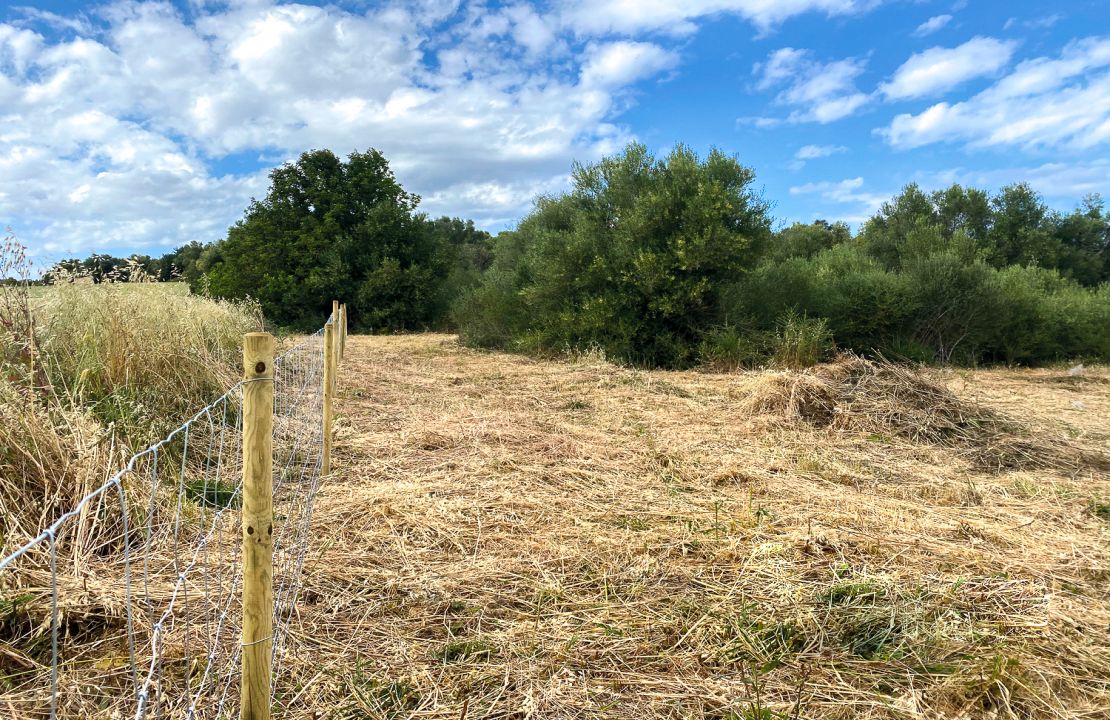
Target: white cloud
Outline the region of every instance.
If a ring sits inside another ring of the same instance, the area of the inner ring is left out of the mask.
[[[795,158],[799,160],[807,160],[825,157],[847,151],[847,147],[840,145],[805,145],[798,150],[795,154]]]
[[[588,160],[619,149],[632,135],[612,121],[627,104],[629,86],[675,67],[678,54],[652,42],[576,40],[554,19],[520,3],[495,10],[447,1],[385,5],[361,15],[332,6],[276,5],[269,2],[194,5],[187,18],[169,4],[136,2],[107,6],[98,31],[85,35],[72,23],[62,38],[0,23],[0,224],[9,224],[38,252],[53,257],[105,247],[147,249],[221,237],[253,197],[266,193],[266,170],[216,170],[243,166],[225,158],[291,159],[307,148],[328,147],[340,154],[375,146],[385,153],[406,188],[423,196],[425,212],[462,214],[485,224],[507,224],[527,211],[535,194],[563,187],[573,159]]]
[[[1095,192],[1105,193],[1110,187],[1110,159],[1100,159],[1048,163],[1032,166],[1012,166],[983,170],[956,168],[937,172],[921,173],[915,179],[925,187],[944,187],[957,183],[967,186],[995,189],[1017,182],[1027,182],[1040,193],[1050,199],[1060,199],[1072,203],[1084,195]]]
[[[782,87],[776,98],[777,103],[795,108],[784,121],[790,122],[809,122],[828,123],[851,115],[867,103],[870,97],[856,89],[855,80],[864,70],[865,61],[851,58],[824,63],[814,60],[810,51],[786,47],[771,53],[766,62],[755,65],[753,71],[759,78],[757,86],[762,91]],[[775,123],[775,119],[759,118],[756,123],[764,126]]]
[[[1052,27],[1062,20],[1064,16],[1060,14],[1054,14],[1021,21],[1016,18],[1009,18],[1004,25],[1004,29],[1007,30],[1019,25],[1027,29],[1048,29]]]
[[[887,98],[896,100],[922,97],[942,93],[970,79],[996,73],[1008,63],[1017,46],[1016,42],[978,36],[954,48],[935,47],[913,55],[897,69],[891,81],[883,84],[880,89]]]
[[[862,176],[835,182],[829,181],[813,182],[791,187],[788,192],[792,195],[816,195],[823,201],[840,205],[851,205],[855,207],[841,219],[850,222],[860,222],[874,213],[891,196],[888,194],[868,192],[863,189],[865,183]]]
[[[938,142],[965,142],[974,146],[1017,146],[1080,150],[1102,145],[1110,141],[1110,71],[1110,38],[1088,38],[1070,44],[1055,58],[1041,57],[1025,61],[989,88],[962,102],[936,104],[917,114],[899,114],[881,133],[891,145],[904,150]]]
[[[856,177],[837,182],[827,181],[805,183],[805,184],[791,187],[789,191],[791,195],[810,194],[820,194],[823,198],[836,202],[858,202],[870,198],[869,194],[859,192],[865,183],[862,177]]]
[[[846,152],[848,148],[841,145],[820,145],[810,144],[802,147],[797,150],[792,161],[786,166],[791,170],[797,171],[805,167],[807,161],[830,156],[836,154]]]
[[[505,16],[511,21],[512,27],[511,31],[516,42],[532,54],[537,54],[545,51],[557,43],[558,39],[553,22],[547,18],[538,14],[533,8],[525,5],[517,5],[507,8],[504,12]]]
[[[678,60],[677,54],[652,43],[625,41],[590,46],[586,53],[587,58],[582,67],[581,76],[582,85],[590,87],[598,86],[602,87],[627,85],[675,66]]]
[[[951,14],[943,14],[931,17],[927,20],[919,25],[914,32],[913,35],[921,37],[931,34],[941,29],[950,23],[953,18]]]
[[[671,0],[564,0],[561,4],[565,23],[579,33],[590,35],[610,33],[633,34],[644,32],[661,32],[671,34],[686,34],[695,30],[695,20],[721,14],[737,15],[750,21],[762,31],[766,31],[795,16],[808,12],[821,12],[831,17],[863,12],[879,4],[880,0],[686,0],[682,3]]]

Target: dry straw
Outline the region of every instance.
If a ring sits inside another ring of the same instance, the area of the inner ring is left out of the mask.
[[[280,709],[290,717],[395,718],[1096,718],[1110,714],[1110,561],[1105,504],[1110,484],[1096,457],[1106,457],[1110,403],[1106,370],[1089,371],[1083,384],[1056,384],[1060,371],[936,374],[847,358],[809,372],[716,374],[635,371],[589,356],[565,363],[462,350],[450,336],[351,338],[341,400],[335,479],[323,488],[317,508],[317,556],[308,566],[295,653],[298,690]],[[1020,397],[1021,423],[1006,409]]]
[[[638,372],[589,356],[557,363],[461,349],[451,336],[351,337],[339,396],[335,475],[319,490],[301,597],[291,618],[274,716],[288,718],[995,718],[1100,718],[1110,715],[1110,485],[1104,460],[1110,445],[1110,373],[1105,369],[936,373],[847,358],[804,372]],[[72,667],[72,683],[90,682],[118,651],[117,590],[96,585],[73,627],[103,624],[103,642],[81,636],[83,665]],[[0,668],[10,673],[19,651],[0,644]]]

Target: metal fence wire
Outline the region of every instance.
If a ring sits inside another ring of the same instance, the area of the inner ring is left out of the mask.
[[[242,436],[243,385],[241,381],[159,441],[131,457],[123,469],[91,492],[34,538],[0,559],[0,716],[18,718],[132,717],[137,718],[219,718],[238,715],[242,569],[242,537],[238,521],[243,479]],[[322,329],[274,359],[273,465],[274,469],[273,695],[282,692],[281,671],[309,538],[309,525],[322,471],[324,342]]]

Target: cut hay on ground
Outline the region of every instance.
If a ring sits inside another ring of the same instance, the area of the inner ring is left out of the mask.
[[[323,490],[317,506],[318,557],[308,570],[295,647],[298,661],[282,706],[286,717],[387,718],[1095,718],[1110,715],[1110,567],[1109,480],[1100,463],[1109,447],[1110,388],[1101,383],[1053,384],[1050,371],[929,375],[849,357],[807,373],[708,374],[627,370],[594,360],[560,363],[462,350],[449,335],[350,339],[342,390],[336,476]]]
[[[350,337],[341,379],[335,472],[319,492],[302,590],[278,677],[276,717],[289,719],[678,718],[725,720],[788,718],[899,719],[1104,718],[1110,716],[1110,478],[1104,468],[1110,445],[1110,370],[1089,369],[1076,380],[1065,371],[924,372],[848,357],[803,373],[636,372],[587,357],[570,363],[463,350],[451,336]],[[60,673],[64,689],[87,689],[81,715],[102,702],[106,718],[127,703],[106,698],[108,687],[127,687],[120,645],[86,642]],[[121,637],[113,590],[92,582],[68,606],[63,647],[90,637]],[[7,674],[42,672],[33,655],[0,642],[0,666]]]

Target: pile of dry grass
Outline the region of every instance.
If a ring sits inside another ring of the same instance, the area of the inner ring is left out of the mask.
[[[958,396],[935,377],[933,370],[881,360],[869,360],[853,354],[845,354],[833,361],[802,371],[768,373],[758,379],[741,405],[748,413],[765,421],[790,423],[801,421],[816,427],[899,438],[912,442],[951,448],[978,468],[996,471],[1015,469],[1049,468],[1072,472],[1092,462],[1106,468],[1105,456],[1086,456],[1064,438],[1034,431],[1015,419]]]

